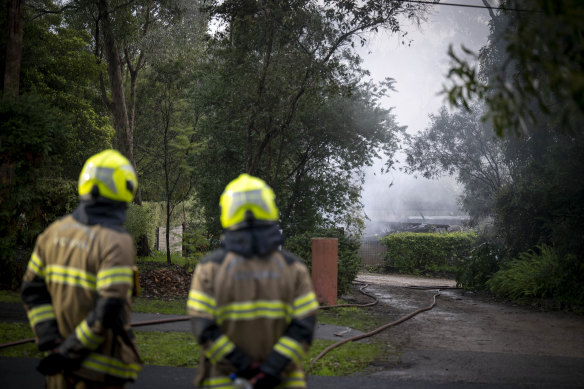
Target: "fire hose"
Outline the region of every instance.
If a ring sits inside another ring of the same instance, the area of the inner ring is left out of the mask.
[[[413,289],[432,290],[438,290],[439,292],[434,294],[432,303],[428,306],[417,310],[390,323],[384,325],[366,333],[342,340],[328,347],[316,356],[310,363],[311,366],[330,351],[337,347],[349,342],[358,340],[372,336],[390,327],[395,326],[403,322],[408,320],[422,312],[430,310],[436,305],[436,299],[440,294],[440,290],[445,289],[450,289],[450,287],[444,286],[438,287],[409,287]],[[379,300],[374,296],[363,291],[370,285],[365,283],[360,289],[361,293],[369,297],[374,299],[374,301],[366,304],[344,304],[324,306],[320,306],[319,309],[327,309],[345,307],[367,307],[377,304]],[[144,321],[131,323],[132,327],[144,326],[169,323],[189,320],[188,316],[177,317],[162,319]],[[0,344],[0,349],[6,348],[32,342],[34,342],[36,338],[29,338],[3,344]],[[361,283],[357,281],[354,283]]]

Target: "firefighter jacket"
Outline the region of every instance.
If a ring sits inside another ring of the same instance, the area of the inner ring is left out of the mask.
[[[292,254],[278,249],[282,239],[277,225],[226,232],[220,249],[207,254],[196,267],[187,304],[187,308],[192,324],[194,334],[203,349],[195,383],[199,388],[234,388],[229,376],[251,362],[260,363],[263,371],[282,379],[281,386],[289,388],[305,388],[306,384],[301,362],[311,344],[314,332],[318,305],[308,269],[301,260]]]
[[[21,293],[30,324],[36,336],[38,346],[41,351],[57,349],[69,361],[77,361],[71,374],[91,381],[120,383],[136,380],[141,364],[130,327],[130,309],[135,249],[131,236],[123,229],[122,224],[125,218],[125,206],[93,202],[81,202],[74,213],[54,222],[38,237],[24,277]]]

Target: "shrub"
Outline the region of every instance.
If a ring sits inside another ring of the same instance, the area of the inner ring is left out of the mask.
[[[295,235],[286,239],[284,248],[300,257],[311,271],[312,251],[312,238],[317,237],[338,238],[338,278],[337,283],[338,295],[340,296],[350,290],[352,282],[356,277],[359,270],[360,260],[358,256],[358,252],[360,245],[360,241],[352,236],[346,236],[341,230],[335,229],[324,229]]]
[[[492,276],[495,273],[499,270],[502,259],[502,255],[501,248],[496,244],[492,242],[485,242],[471,249],[469,256],[460,259],[456,275],[457,287],[474,290],[483,290],[487,288],[486,283]]]
[[[455,273],[462,259],[468,256],[476,238],[476,234],[459,232],[451,233],[419,233],[404,232],[389,235],[381,239],[381,243],[387,248],[383,258],[386,268],[405,274],[422,274]]]
[[[581,277],[584,266],[575,256],[569,255],[564,258],[560,257],[556,249],[545,244],[540,244],[536,249],[521,253],[517,258],[504,265],[486,284],[493,293],[500,297],[519,302],[525,302],[544,299],[551,299],[566,307],[574,309],[584,306],[584,288]]]
[[[133,203],[130,203],[127,212],[127,218],[124,225],[126,229],[130,234],[136,245],[143,235],[147,236],[150,243],[155,238],[154,233],[152,230],[152,211],[147,207],[137,205]]]

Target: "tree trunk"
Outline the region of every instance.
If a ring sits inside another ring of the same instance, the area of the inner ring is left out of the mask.
[[[7,0],[7,34],[4,82],[3,91],[5,95],[10,95],[17,96],[19,92],[19,84],[21,65],[23,37],[23,20],[24,0]]]
[[[112,96],[112,111],[117,138],[118,148],[130,161],[137,172],[136,164],[133,153],[133,130],[130,125],[125,98],[122,74],[122,67],[117,42],[114,36],[109,14],[108,0],[99,0],[98,4],[102,30],[104,38],[104,50],[108,67],[108,74]],[[149,255],[148,239],[145,235],[139,238],[138,249],[138,256],[144,256]],[[134,201],[138,205],[142,205],[142,199],[140,185],[138,187]]]

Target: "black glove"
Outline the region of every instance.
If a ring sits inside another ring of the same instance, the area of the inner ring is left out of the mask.
[[[81,360],[79,359],[74,359],[68,358],[59,352],[52,352],[47,356],[42,359],[37,366],[37,371],[44,375],[54,375],[59,373],[65,370],[70,371],[76,370],[80,366]]]
[[[61,354],[57,352],[53,352],[47,356],[40,360],[40,361],[36,368],[41,374],[46,375],[54,375],[60,373],[64,369],[65,363],[65,359]]]
[[[261,372],[254,377],[249,381],[252,383],[254,389],[273,389],[281,383],[281,378]]]
[[[261,365],[257,362],[253,362],[246,367],[236,372],[237,377],[240,377],[245,379],[248,380],[254,377],[260,373],[259,366]]]

